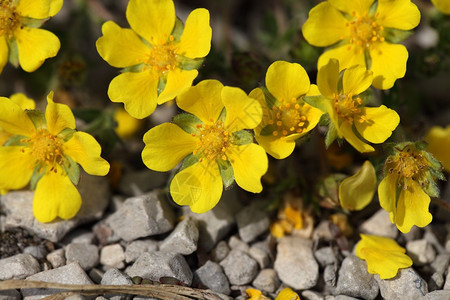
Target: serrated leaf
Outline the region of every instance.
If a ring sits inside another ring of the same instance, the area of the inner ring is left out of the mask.
[[[46,168],[41,168],[41,166],[36,166],[33,170],[33,172],[30,181],[30,188],[31,190],[35,190],[38,182],[44,175],[46,170],[44,169]]]
[[[265,98],[266,103],[268,108],[271,109],[275,106],[277,107],[280,106],[281,103],[270,93],[266,87],[261,87],[262,92],[263,91]]]
[[[327,148],[335,141],[338,136],[337,131],[333,123],[331,123],[330,122],[329,127],[325,140],[326,148]]]
[[[315,96],[305,96],[303,97],[303,101],[314,107],[319,109],[324,112],[327,112],[326,103],[325,101],[328,101],[328,99],[321,95],[317,95]]]
[[[46,121],[44,113],[38,110],[25,110],[26,113],[33,123],[36,129],[39,129],[46,128]]]
[[[64,162],[62,165],[62,167],[65,172],[71,181],[75,186],[78,184],[80,176],[80,170],[78,165],[72,158],[68,156],[64,156]]]
[[[409,37],[413,34],[413,30],[402,30],[391,28],[385,28],[384,33],[385,40],[390,43],[397,44],[401,42]]]
[[[173,123],[174,123],[184,130],[186,132],[191,134],[192,133],[198,133],[198,130],[196,126],[197,125],[202,123],[200,119],[194,115],[187,113],[183,113],[176,115],[173,119]]]
[[[245,130],[239,130],[241,131],[234,132],[232,138],[233,138],[232,143],[236,145],[241,145],[248,144],[253,142],[253,135],[249,132]]]
[[[275,129],[274,125],[268,124],[270,125],[267,125],[261,130],[260,135],[265,136],[267,136],[272,135]]]
[[[219,160],[221,159],[217,160],[223,183],[224,187],[227,188],[233,184],[234,182],[234,172],[231,163],[227,160]]]
[[[28,139],[27,137],[20,135],[14,135],[7,140],[3,146],[22,146],[26,145],[27,144],[23,141]]]

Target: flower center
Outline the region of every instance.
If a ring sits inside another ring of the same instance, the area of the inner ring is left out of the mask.
[[[385,40],[383,35],[384,27],[380,25],[376,22],[376,18],[377,14],[371,18],[367,14],[363,16],[356,16],[356,12],[352,12],[353,20],[346,24],[350,29],[350,35],[349,44],[355,44],[360,47],[362,53],[366,49],[371,49],[373,43],[382,42]]]
[[[169,70],[173,70],[177,68],[178,64],[177,56],[176,52],[176,48],[173,44],[174,37],[170,35],[169,41],[165,43],[157,44],[153,45],[150,51],[145,60],[145,63],[148,67],[161,74],[165,73]]]
[[[272,109],[274,112],[276,117],[275,121],[274,119],[269,120],[269,125],[275,125],[276,127],[273,132],[273,136],[279,136],[279,135],[284,137],[290,134],[298,133],[302,133],[306,129],[307,125],[307,119],[306,115],[303,111],[303,105],[299,104],[296,98],[292,98],[290,102],[285,101],[281,100],[281,105],[278,107],[274,105]]]
[[[428,183],[426,177],[427,166],[428,166],[426,158],[418,151],[415,150],[408,146],[403,149],[393,148],[398,152],[387,160],[387,165],[390,173],[396,173],[399,177],[398,184],[406,190],[408,187],[408,180],[418,181],[421,186],[423,186]]]
[[[230,144],[230,138],[232,134],[227,130],[223,127],[223,123],[219,121],[215,124],[211,125],[205,124],[201,124],[195,125],[199,131],[197,134],[194,133],[191,135],[199,137],[198,148],[192,153],[195,155],[200,154],[201,156],[200,162],[204,157],[211,162],[217,158],[224,160],[228,159],[227,158],[225,153]]]
[[[11,38],[12,33],[17,26],[19,25],[19,16],[16,12],[15,9],[15,5],[12,0],[0,0],[0,36],[6,36],[9,38]]]
[[[57,171],[54,167],[58,164],[62,164],[63,160],[63,140],[59,137],[52,134],[45,129],[41,129],[37,131],[35,136],[23,141],[29,143],[29,147],[31,151],[31,154],[35,157],[37,166],[43,167],[50,166],[52,170]]]
[[[360,117],[362,102],[361,98],[357,97],[356,98],[351,94],[342,94],[338,95],[334,94],[333,102],[334,108],[339,118],[347,121],[353,124],[354,120],[357,119],[361,122],[364,120]]]

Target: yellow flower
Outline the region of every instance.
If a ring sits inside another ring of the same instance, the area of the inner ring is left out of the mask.
[[[123,138],[127,138],[132,137],[137,133],[142,126],[142,120],[139,120],[129,115],[124,109],[120,108],[115,110],[114,114],[114,118],[117,123],[117,125],[115,129],[115,131],[119,137]]]
[[[254,89],[249,96],[258,99],[263,109],[263,118],[260,125],[255,130],[255,137],[259,144],[273,157],[279,159],[285,158],[291,154],[295,147],[295,141],[309,132],[316,126],[320,119],[322,112],[306,103],[302,100],[303,96],[313,94],[318,92],[316,87],[311,88],[310,82],[307,73],[301,65],[282,61],[276,61],[268,68],[266,76],[266,91],[260,88]]]
[[[73,218],[81,206],[81,197],[75,186],[78,182],[79,176],[78,162],[86,172],[93,175],[107,175],[110,165],[100,156],[101,148],[94,138],[87,133],[75,131],[75,119],[69,107],[65,105],[52,102],[53,91],[47,97],[48,104],[45,114],[35,110],[24,111],[20,106],[6,98],[0,98],[0,125],[6,131],[14,135],[7,142],[0,150],[0,188],[9,190],[24,188],[31,180],[31,187],[35,189],[33,204],[33,211],[37,220],[41,222],[49,222],[58,217],[65,219]]]
[[[191,86],[198,73],[196,69],[201,63],[203,58],[209,53],[212,33],[209,23],[209,12],[205,9],[196,9],[189,15],[183,29],[183,24],[176,18],[173,0],[130,0],[126,12],[126,17],[132,29],[122,28],[112,21],[106,22],[102,28],[103,36],[98,39],[96,45],[100,56],[111,65],[118,68],[126,68],[123,73],[114,78],[109,85],[108,94],[112,102],[123,102],[128,113],[135,118],[141,119],[153,113],[157,104],[161,104],[173,99],[187,88]]]
[[[450,14],[450,1],[446,0],[431,0],[431,1],[435,6],[438,10],[445,14]]]
[[[326,141],[328,147],[336,137],[345,138],[354,148],[360,152],[370,152],[375,149],[355,134],[356,131],[363,139],[372,143],[381,143],[391,136],[392,132],[397,126],[400,120],[397,113],[383,105],[379,107],[366,107],[362,98],[365,98],[361,94],[369,88],[373,80],[372,72],[367,70],[361,66],[353,66],[344,70],[341,77],[340,72],[339,62],[332,58],[327,64],[320,68],[317,78],[317,82],[319,90],[322,96],[316,97],[306,97],[305,101],[327,113],[331,120]]]
[[[215,80],[204,80],[176,98],[179,107],[189,113],[176,116],[173,123],[164,123],[149,130],[144,136],[145,147],[142,153],[142,159],[148,168],[158,171],[168,171],[175,167],[184,158],[182,170],[176,174],[170,185],[170,192],[174,201],[180,205],[189,205],[192,211],[198,213],[203,213],[213,208],[218,202],[222,194],[223,186],[227,187],[235,181],[241,188],[254,193],[262,192],[261,177],[267,170],[268,166],[267,155],[262,147],[253,143],[253,137],[248,131],[242,130],[255,128],[260,122],[262,117],[262,109],[257,100],[248,97],[241,89],[225,86]]]
[[[339,186],[339,198],[341,206],[342,207],[349,210],[361,210],[364,208],[372,201],[376,188],[377,181],[375,169],[369,161],[365,161],[361,168],[359,169],[357,173],[343,180]]]
[[[18,105],[24,110],[28,109],[30,110],[35,108],[35,101],[25,96],[25,95],[21,93],[17,93],[12,95],[11,95],[9,99]],[[0,126],[0,146],[4,144],[12,135],[12,134],[6,131]]]
[[[439,160],[442,164],[444,169],[448,172],[450,172],[450,151],[449,153],[450,145],[450,125],[446,125],[448,126],[445,128],[435,126],[430,129],[425,138],[425,140],[428,144],[427,150],[433,154],[435,158]]]
[[[410,267],[413,263],[410,257],[405,254],[405,249],[397,244],[395,241],[389,238],[371,235],[360,234],[361,239],[356,246],[356,256],[366,261],[369,274],[379,274],[381,279],[389,279],[395,277],[399,269]]]
[[[339,60],[341,69],[346,69],[354,65],[361,65],[373,71],[374,77],[373,86],[380,89],[388,89],[392,87],[396,79],[403,77],[406,71],[406,63],[408,56],[408,51],[404,46],[397,43],[408,34],[407,30],[411,30],[419,24],[420,18],[420,13],[417,7],[409,0],[357,0],[353,1],[343,0],[329,0],[320,3],[310,10],[308,19],[302,28],[303,35],[310,44],[321,47],[335,46],[321,54],[318,63],[318,69],[327,64],[330,58],[335,58]]]
[[[54,57],[58,53],[60,46],[60,41],[54,34],[46,30],[37,28],[49,18],[57,14],[63,4],[63,0],[4,0],[0,2],[0,74],[9,59],[16,67],[20,64],[23,70],[28,72],[32,72],[39,68],[47,58]]]
[[[378,194],[381,207],[390,213],[390,218],[391,222],[396,224],[397,228],[404,233],[409,232],[412,226],[424,227],[430,223],[432,219],[432,215],[428,211],[430,200],[430,196],[434,197],[438,197],[439,191],[435,182],[435,178],[444,179],[439,162],[433,158],[431,154],[424,150],[427,144],[419,143],[404,142],[396,145],[393,149],[393,154],[388,157],[385,163],[384,168],[385,177],[378,186]]]
[[[253,288],[249,288],[245,290],[248,296],[247,300],[266,300],[271,299],[263,295],[261,291]]]
[[[276,238],[280,238],[287,234],[291,234],[294,229],[297,230],[303,228],[303,221],[302,212],[297,206],[287,202],[284,207],[279,211],[278,216],[278,220],[271,224],[270,229],[271,234]]]
[[[277,296],[275,299],[276,300],[300,300],[300,298],[297,293],[295,293],[292,289],[288,288],[284,288]]]

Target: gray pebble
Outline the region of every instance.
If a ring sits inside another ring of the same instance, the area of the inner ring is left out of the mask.
[[[438,291],[434,291],[425,295],[424,300],[449,300],[450,298],[450,290],[436,290]]]
[[[260,268],[263,269],[268,268],[271,263],[271,261],[270,254],[264,250],[260,247],[256,246],[251,246],[248,252],[248,253],[252,258],[256,260]]]
[[[440,274],[444,274],[448,267],[450,263],[450,253],[443,253],[445,254],[440,254],[436,256],[435,260],[431,263],[431,267],[435,272]]]
[[[226,241],[220,241],[216,246],[211,252],[210,254],[211,258],[214,262],[219,262],[221,261],[229,254],[230,250],[230,249]]]
[[[8,258],[0,259],[0,280],[18,279],[22,279],[41,271],[40,266],[38,262],[34,257],[29,254],[17,254]]]
[[[117,269],[115,268],[111,268],[105,272],[101,280],[101,284],[104,285],[132,285],[133,283],[131,279],[128,275],[124,274]]]
[[[434,261],[436,256],[436,252],[431,244],[425,239],[417,240],[407,242],[406,246],[407,254],[413,261],[414,265],[419,266],[425,265],[430,263]]]
[[[83,229],[75,229],[75,230],[69,233],[65,236],[61,242],[63,244],[77,243],[94,244],[95,240],[95,236],[93,232],[91,230]]]
[[[308,300],[324,300],[324,298],[320,293],[313,291],[309,290],[305,290],[301,292],[301,299]]]
[[[389,217],[389,213],[383,209],[380,209],[372,216],[363,223],[362,223],[359,230],[363,233],[380,236],[387,237],[392,239],[396,238],[399,232],[395,224],[390,221]]]
[[[378,294],[379,289],[373,274],[368,273],[366,262],[353,255],[350,255],[344,259],[338,274],[338,279],[336,287],[336,292],[339,294],[366,299],[375,299]]]
[[[335,266],[333,265],[326,265],[326,266],[324,269],[323,276],[325,284],[331,287],[335,287],[336,286],[337,276],[337,271]]]
[[[324,267],[331,264],[334,264],[336,261],[335,253],[331,247],[323,247],[321,248],[316,250],[314,254],[315,257],[321,267]]]
[[[94,245],[81,243],[72,243],[68,245],[65,250],[65,253],[67,264],[69,264],[73,262],[77,262],[84,270],[88,270],[96,266],[99,262],[98,247]]]
[[[206,263],[194,272],[194,277],[193,281],[194,285],[199,284],[204,286],[216,292],[223,293],[221,294],[229,295],[231,292],[228,279],[225,274],[221,266],[217,263],[208,260]]]
[[[158,250],[159,248],[159,244],[157,241],[149,239],[145,239],[143,240],[137,240],[133,241],[128,245],[126,246],[125,255],[125,259],[126,263],[128,263],[136,261],[140,255],[141,256],[144,252],[153,252]]]
[[[279,279],[275,270],[271,269],[262,269],[253,281],[252,285],[256,288],[263,291],[271,293],[275,292],[277,290],[281,283]]]
[[[54,268],[58,268],[66,264],[65,254],[65,250],[61,248],[53,251],[46,256],[46,259],[50,262],[53,267]]]
[[[450,290],[450,265],[447,270],[446,280],[445,281],[443,289],[446,290]]]
[[[251,242],[261,235],[269,230],[270,220],[266,211],[261,208],[261,202],[257,201],[253,201],[250,205],[245,207],[236,215],[236,219],[240,238],[247,243]]]
[[[230,249],[235,250],[240,250],[246,252],[250,251],[249,250],[249,245],[238,237],[234,235],[232,236],[231,236],[228,242]]]
[[[125,258],[125,254],[123,249],[121,245],[119,244],[112,244],[114,245],[109,245],[105,246],[101,249],[100,256],[100,262],[104,267],[108,268],[112,267],[113,268],[121,269],[125,267],[125,263],[124,262]]]
[[[258,266],[257,262],[244,252],[240,250],[231,250],[229,254],[220,264],[224,269],[225,273],[229,280],[230,284],[237,285],[243,285],[248,284],[256,277],[258,270]]]
[[[131,171],[127,172],[123,175],[119,184],[119,191],[123,194],[130,196],[139,196],[154,189],[161,187],[166,183],[167,178],[167,174],[163,172],[152,171],[147,169],[148,170]]]
[[[89,276],[95,284],[100,284],[105,272],[101,270],[96,268],[92,268],[89,272]]]
[[[419,276],[415,270],[411,268],[400,269],[398,274],[394,278],[385,280],[380,279],[379,275],[374,276],[379,285],[381,296],[385,299],[399,300],[408,299],[420,299],[428,293],[428,287],[426,282]]]
[[[39,260],[45,258],[47,254],[47,252],[44,248],[43,246],[28,246],[23,249],[23,253],[32,255],[33,257]]]
[[[434,291],[442,288],[444,284],[444,279],[443,275],[435,272],[436,273],[433,273],[429,280],[428,285],[429,291]]]
[[[160,251],[170,251],[182,254],[183,255],[187,255],[191,254],[197,250],[197,245],[199,237],[199,231],[197,226],[197,222],[190,215],[185,218],[180,222],[170,234],[160,245]]]

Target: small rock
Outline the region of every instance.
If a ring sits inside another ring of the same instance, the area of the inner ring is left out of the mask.
[[[336,287],[337,275],[337,271],[335,266],[333,265],[326,265],[326,267],[324,269],[323,276],[325,284],[331,287]]]
[[[211,261],[207,261],[206,263],[194,272],[194,277],[193,281],[194,285],[202,285],[216,292],[223,293],[221,294],[229,295],[231,292],[229,285],[229,281],[223,271],[222,267],[217,263]]]
[[[89,276],[92,280],[94,282],[97,284],[100,284],[105,272],[104,272],[101,270],[96,268],[92,268],[89,272]]]
[[[444,279],[443,275],[435,272],[435,274],[434,272],[429,280],[428,285],[429,291],[434,291],[442,288],[444,284]]]
[[[134,283],[128,275],[124,274],[117,269],[115,268],[111,268],[106,271],[103,276],[101,280],[101,284],[104,285],[131,285]]]
[[[6,258],[0,260],[0,280],[18,279],[22,279],[41,271],[40,266],[38,262],[34,257],[29,254],[19,254]]]
[[[33,256],[35,258],[39,260],[39,259],[43,259],[47,255],[47,251],[45,250],[43,246],[27,246],[29,247],[25,247],[23,251],[24,254],[29,254]]]
[[[54,268],[58,268],[66,264],[65,254],[65,250],[61,248],[53,251],[46,256],[46,259],[50,262],[53,267]]]
[[[260,290],[271,293],[275,292],[281,284],[279,279],[275,270],[271,269],[264,269],[259,272],[259,273],[254,280],[252,284],[255,287]]]
[[[400,236],[406,241],[412,241],[421,239],[423,235],[423,229],[416,226],[413,226],[409,232],[407,233],[400,233]]]
[[[389,213],[383,209],[380,209],[371,217],[361,224],[360,229],[362,233],[380,236],[387,237],[392,239],[396,238],[399,232],[395,224],[390,221],[389,217]]]
[[[164,241],[160,245],[160,251],[170,251],[182,254],[183,255],[187,255],[191,254],[197,250],[197,245],[199,237],[199,231],[195,220],[190,216],[188,216],[181,221]]]
[[[350,255],[344,259],[338,274],[338,279],[336,287],[336,293],[349,296],[366,299],[375,299],[379,291],[377,283],[373,275],[368,272],[366,262],[353,255]]]
[[[16,290],[3,290],[1,291],[0,292],[0,300],[21,300],[22,298],[21,294]]]
[[[100,263],[104,266],[108,268],[110,267],[120,269],[124,268],[125,266],[124,259],[125,261],[125,254],[123,249],[121,245],[119,244],[115,244],[111,245],[107,245],[101,249],[100,258]]]
[[[450,265],[447,270],[446,280],[445,281],[443,289],[446,290],[450,290]]]
[[[261,203],[257,201],[253,201],[250,205],[245,207],[236,215],[236,219],[239,233],[239,235],[244,242],[248,243],[254,240],[263,233],[268,231],[270,224],[270,220],[267,213],[261,207]]]
[[[324,300],[324,297],[319,293],[314,291],[308,290],[304,290],[306,291],[302,291],[301,296],[302,296],[301,299],[308,300]]]
[[[159,243],[157,241],[149,239],[146,239],[142,240],[137,240],[132,242],[126,247],[125,254],[125,259],[126,263],[134,262],[135,261],[145,252],[151,252],[158,251],[159,247]]]
[[[167,276],[176,278],[189,286],[192,282],[193,275],[184,257],[178,253],[155,251],[157,252],[146,252],[141,255],[130,268],[125,271],[131,277],[138,276],[152,280],[159,281],[160,278]]]
[[[72,243],[68,245],[65,250],[65,253],[67,264],[69,264],[73,262],[77,262],[84,270],[88,270],[96,266],[99,262],[98,247],[94,245],[81,243]]]
[[[33,281],[51,282],[55,283],[66,284],[81,284],[88,285],[93,284],[92,282],[78,263],[74,262],[62,267],[55,269],[44,271],[33,275],[26,278],[26,280]],[[25,300],[39,299],[52,294],[59,293],[61,290],[49,289],[23,289],[21,292]]]
[[[407,242],[406,246],[407,254],[413,261],[414,265],[421,266],[430,263],[434,261],[436,256],[436,252],[430,243],[424,239],[416,240]]]
[[[232,235],[234,236],[231,236],[228,242],[229,247],[233,250],[240,250],[246,252],[250,251],[249,250],[249,245],[240,239],[236,236]]]
[[[449,300],[450,298],[450,290],[436,290],[438,291],[434,291],[425,295],[424,300]]]
[[[274,267],[281,281],[295,289],[308,289],[315,286],[319,277],[319,266],[314,258],[312,250],[312,244],[311,240],[295,237],[286,237],[281,238],[277,246],[277,255],[274,263]]]
[[[123,194],[130,196],[139,196],[154,189],[161,187],[166,183],[167,177],[166,173],[154,171],[146,169],[147,170],[131,171],[127,172],[123,175],[119,184],[119,191]]]
[[[258,270],[258,266],[257,262],[244,252],[240,250],[231,250],[229,254],[220,264],[224,269],[224,271],[228,278],[230,283],[234,285],[244,285],[249,283],[256,277]]]
[[[62,239],[61,243],[64,244],[77,243],[94,244],[95,240],[95,236],[93,232],[91,230],[83,229],[75,229],[75,230],[69,233]]]
[[[379,275],[376,275],[375,278],[378,283],[380,290],[381,296],[385,299],[395,300],[412,299],[420,299],[428,293],[428,287],[426,282],[419,276],[415,270],[411,268],[400,269],[398,273],[394,278],[385,280],[380,279]]]
[[[322,220],[316,227],[314,230],[313,236],[313,240],[319,240],[330,241],[334,239],[334,236],[330,228],[332,225],[331,221],[327,220]]]
[[[252,258],[256,260],[260,268],[260,269],[264,269],[268,267],[270,265],[271,261],[270,254],[264,250],[260,247],[256,246],[251,246],[248,252],[248,253]]]
[[[436,226],[430,227],[427,226],[425,229],[425,233],[424,234],[423,239],[427,240],[434,248],[437,252],[437,253],[442,254],[446,253],[445,247],[441,245],[441,244],[437,236],[445,236],[446,232],[445,228],[440,227]]]
[[[220,241],[217,245],[211,252],[211,259],[215,262],[219,262],[221,261],[229,254],[230,250],[230,249],[226,241]]]
[[[448,267],[450,263],[450,253],[443,253],[445,254],[440,254],[436,256],[435,260],[431,263],[431,267],[435,272],[440,274],[444,274]]]
[[[165,233],[173,229],[174,223],[174,215],[172,210],[165,199],[159,195],[159,190],[145,195],[129,198],[128,198],[118,210],[107,218],[105,222],[112,230],[116,234],[125,241],[131,241],[140,238]]]
[[[324,267],[331,264],[335,264],[336,263],[336,259],[335,254],[332,247],[324,247],[315,251],[314,255],[321,267]]]

